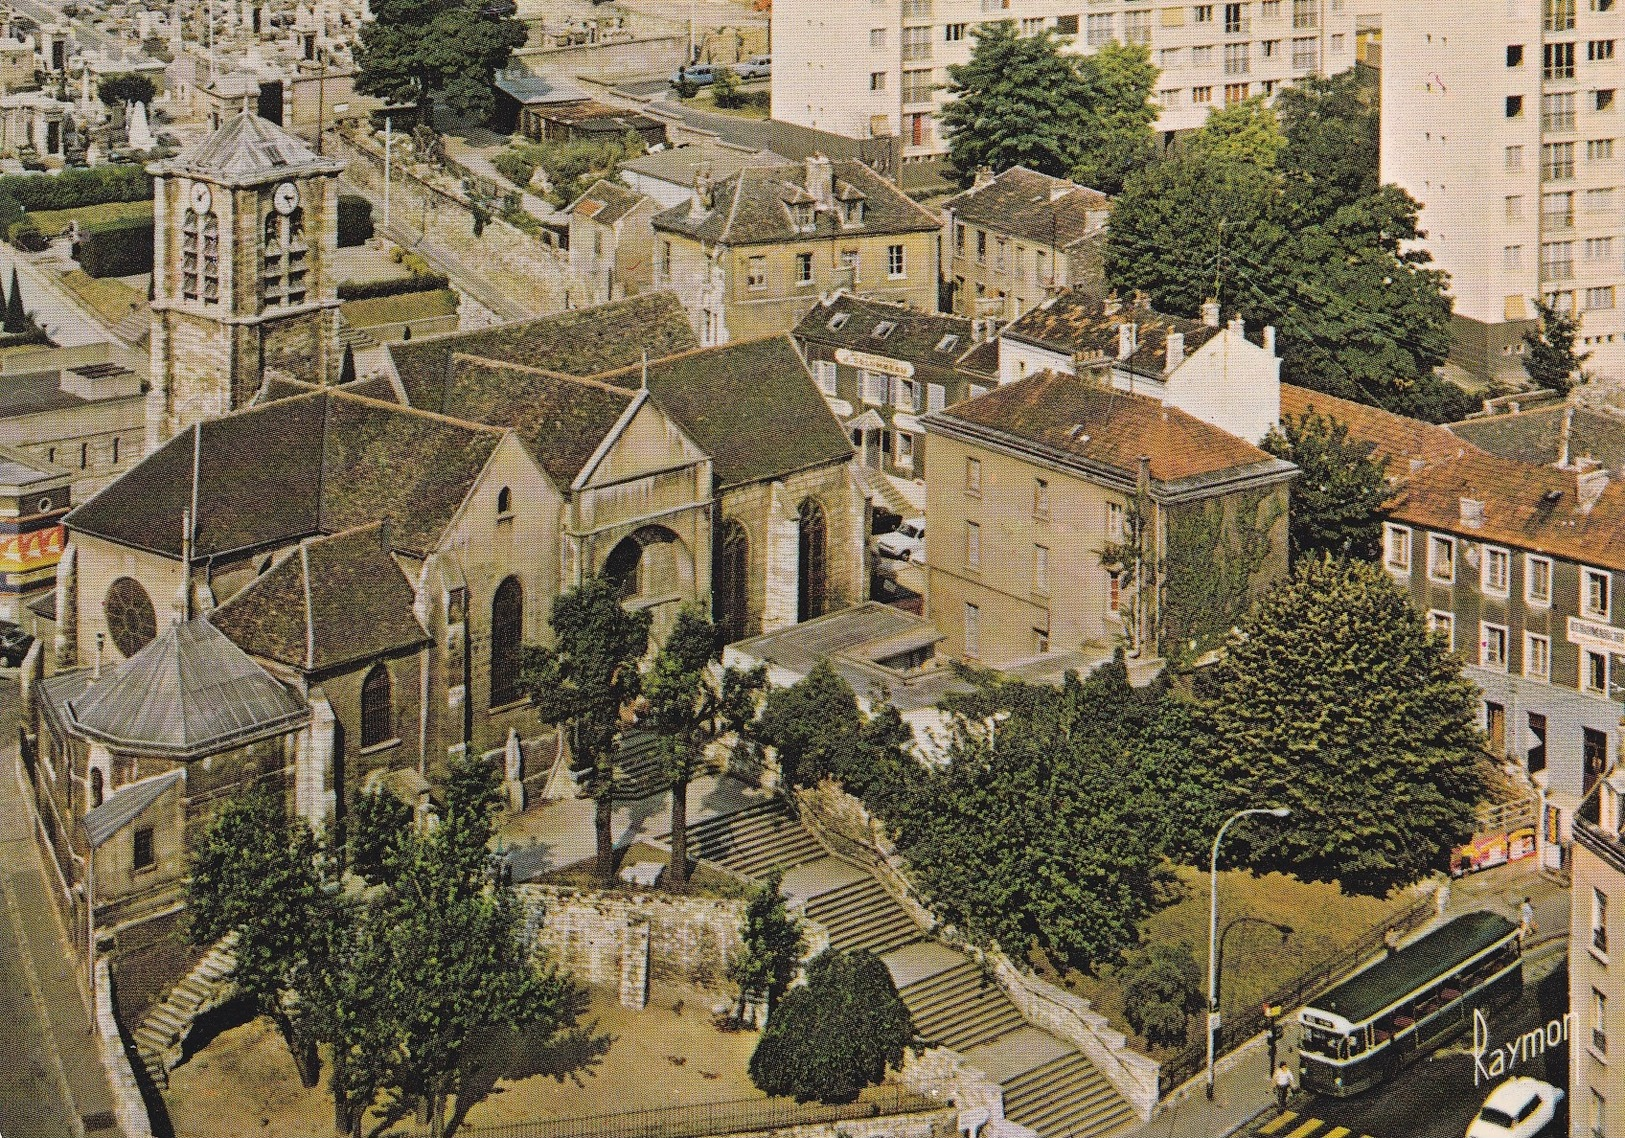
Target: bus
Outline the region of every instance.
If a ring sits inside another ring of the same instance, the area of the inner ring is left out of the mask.
[[[1431,1051],[1471,1025],[1473,1008],[1500,1006],[1518,999],[1523,988],[1519,926],[1495,913],[1481,911],[1461,915],[1370,965],[1310,1001],[1301,1013],[1300,1085],[1309,1090],[1338,1097],[1354,1095],[1387,1079],[1404,1063]]]

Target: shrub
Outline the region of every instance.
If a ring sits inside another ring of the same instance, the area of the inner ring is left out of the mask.
[[[749,1063],[749,1075],[758,1088],[771,1095],[791,1095],[799,1101],[853,1102],[863,1088],[884,1079],[888,1065],[898,1065],[913,1034],[910,1018],[884,963],[867,949],[845,953],[830,948],[808,964],[808,985],[790,991],[772,1014]]]
[[[493,164],[501,175],[511,182],[521,187],[527,187],[534,174],[537,164],[518,151],[511,149],[498,154],[493,160]]]
[[[771,1009],[794,977],[804,946],[804,940],[800,920],[789,912],[781,892],[782,872],[773,868],[748,902],[740,930],[742,950],[730,966],[730,977],[739,985],[741,1004],[749,997],[764,998]]]
[[[375,233],[372,217],[372,203],[360,194],[339,194],[337,221],[337,245],[342,248],[362,245]]]
[[[337,287],[337,297],[342,301],[362,300],[441,290],[450,287],[447,275],[436,273],[420,273],[410,277],[361,282],[343,281]]]
[[[1153,1045],[1173,1047],[1185,1044],[1187,1016],[1201,1009],[1199,968],[1187,945],[1153,944],[1123,968],[1119,976],[1124,992],[1124,1014],[1131,1027]]]
[[[16,175],[0,177],[0,195],[12,198],[25,210],[61,210],[117,202],[146,200],[153,197],[152,182],[141,165],[123,163],[67,170],[57,175]]]
[[[5,227],[6,241],[18,249],[27,252],[40,252],[48,246],[48,242],[32,219],[25,217],[11,223]]]
[[[75,255],[85,273],[92,278],[118,277],[151,271],[153,267],[154,226],[152,220],[135,218],[83,228],[80,241],[75,249]]]

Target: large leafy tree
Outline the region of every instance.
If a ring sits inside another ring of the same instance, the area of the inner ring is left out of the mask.
[[[883,1081],[888,1066],[899,1065],[913,1032],[910,1017],[885,964],[867,949],[845,952],[829,948],[808,963],[807,984],[790,992],[771,1016],[749,1063],[749,1073],[756,1086],[771,1095],[792,1095],[799,1101],[852,1102],[865,1087]]]
[[[1220,665],[1205,713],[1206,742],[1227,806],[1285,805],[1293,816],[1268,827],[1238,827],[1231,854],[1261,869],[1287,871],[1307,880],[1336,880],[1350,892],[1381,894],[1446,867],[1451,848],[1472,833],[1472,815],[1486,788],[1480,739],[1473,725],[1476,691],[1439,638],[1428,632],[1414,607],[1379,566],[1365,562],[1307,557],[1251,614]]]
[[[1280,162],[1288,177],[1287,188],[1299,213],[1312,221],[1376,192],[1379,185],[1379,114],[1375,101],[1352,69],[1330,77],[1308,76],[1282,88],[1274,104],[1288,144]]]
[[[630,721],[631,707],[642,689],[638,665],[648,646],[650,619],[648,611],[629,611],[621,604],[618,587],[606,577],[593,577],[554,598],[550,619],[556,643],[551,648],[525,647],[521,660],[521,687],[529,693],[544,723],[569,726],[571,747],[577,760],[591,763],[590,792],[595,802],[596,872],[605,883],[613,879],[613,758],[622,733]]]
[[[127,103],[151,103],[156,93],[155,85],[149,77],[138,73],[123,72],[107,75],[100,80],[97,87],[97,98],[109,108],[121,108]]]
[[[1576,353],[1575,344],[1579,329],[1578,320],[1572,313],[1560,311],[1547,301],[1535,301],[1540,324],[1533,330],[1525,332],[1523,339],[1526,349],[1524,368],[1532,380],[1541,387],[1562,393],[1570,391],[1591,353]]]
[[[527,33],[521,20],[493,16],[481,0],[378,0],[371,6],[375,19],[363,26],[357,56],[358,67],[357,90],[392,102],[417,104],[427,109],[437,95],[457,114],[488,122],[495,108],[493,85],[495,73],[506,66],[513,51],[525,43]]]
[[[975,45],[968,63],[948,66],[950,101],[939,118],[948,137],[950,161],[966,176],[984,166],[997,173],[1018,165],[1058,177],[1069,176],[1081,152],[1080,109],[1088,92],[1073,59],[1062,53],[1060,41],[1048,30],[1036,35],[1020,35],[1013,21],[999,21],[971,29]]]
[[[781,890],[782,870],[770,869],[747,903],[740,927],[741,950],[730,966],[730,978],[739,986],[741,1006],[747,998],[756,997],[765,1001],[770,1011],[794,979],[805,945],[801,921],[790,912]]]
[[[1076,63],[1083,84],[1082,104],[1075,113],[1080,115],[1081,147],[1069,173],[1073,179],[1109,194],[1119,193],[1128,174],[1152,159],[1156,141],[1152,127],[1158,113],[1152,98],[1158,72],[1151,60],[1149,48],[1139,44],[1127,45],[1113,41]]]
[[[1290,491],[1289,547],[1293,559],[1327,554],[1372,559],[1380,552],[1380,521],[1377,512],[1388,493],[1384,472],[1387,461],[1373,458],[1371,445],[1349,439],[1347,424],[1309,408],[1303,416],[1285,416],[1263,441],[1264,450],[1297,465],[1301,472]]]

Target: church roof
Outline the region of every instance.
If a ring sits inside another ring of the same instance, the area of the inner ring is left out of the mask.
[[[371,523],[339,534],[310,539],[211,613],[210,622],[246,652],[313,673],[423,644],[428,637],[413,611],[414,591],[385,545],[381,523]]]
[[[317,155],[305,141],[245,109],[224,123],[219,129],[173,158],[151,165],[149,173],[193,175],[232,185],[252,185],[276,178],[312,173],[338,173],[344,169],[344,162]]]
[[[291,730],[309,719],[309,706],[204,619],[174,624],[129,659],[67,701],[66,712],[74,732],[122,751],[176,758],[197,758]]]
[[[157,801],[168,790],[182,780],[183,771],[175,769],[120,789],[107,798],[103,803],[87,812],[81,821],[91,848],[99,848]]]

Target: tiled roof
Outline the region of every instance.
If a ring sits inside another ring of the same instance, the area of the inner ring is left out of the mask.
[[[388,345],[388,349],[405,393],[414,407],[449,413],[445,395],[448,362],[452,352],[569,375],[587,375],[623,367],[639,361],[645,351],[652,360],[699,346],[680,301],[672,292],[657,292],[523,322]]]
[[[414,613],[414,591],[381,538],[379,522],[337,534],[308,540],[210,614],[209,620],[235,644],[252,655],[316,672],[425,643],[427,635]]]
[[[712,458],[716,483],[722,489],[785,474],[819,464],[850,460],[852,443],[828,407],[788,334],[701,349],[648,364],[646,385],[657,406],[668,415]],[[634,387],[643,381],[641,367],[601,376],[605,381]]]
[[[1130,358],[1130,367],[1140,374],[1161,375],[1165,369],[1167,333],[1176,331],[1184,335],[1187,356],[1221,331],[1203,323],[1160,313],[1143,304],[1124,303],[1114,312],[1108,313],[1106,300],[1075,287],[1043,301],[1004,329],[1002,336],[1077,356],[1099,356],[1116,361],[1120,348],[1120,327],[1135,324],[1137,349]]]
[[[1049,247],[1063,248],[1104,231],[1104,215],[1110,206],[1110,197],[1096,190],[1017,166],[1003,172],[986,185],[966,191],[943,204],[944,213],[952,211],[956,219]]]
[[[344,162],[319,156],[301,139],[245,109],[227,121],[217,130],[171,159],[154,164],[148,169],[155,173],[193,174],[233,184],[247,184],[275,177],[324,172],[342,172]]]
[[[1537,463],[1556,463],[1560,457],[1565,418],[1570,416],[1568,454],[1570,458],[1591,457],[1616,474],[1625,471],[1625,417],[1557,402],[1550,405],[1510,414],[1498,414],[1465,420],[1451,425],[1450,430],[1483,450],[1508,458]]]
[[[999,343],[995,337],[977,344],[959,358],[956,365],[960,371],[985,378],[996,379],[999,373]]]
[[[953,372],[958,359],[976,345],[972,338],[972,323],[968,318],[921,311],[898,304],[860,298],[841,291],[817,304],[792,332],[798,339],[880,355],[913,363],[917,369],[944,372]],[[884,324],[893,325],[883,338],[877,338],[875,332]]]
[[[68,720],[77,733],[121,751],[178,758],[196,758],[292,729],[309,719],[310,707],[203,618],[172,625],[141,650],[66,703]]]
[[[715,186],[712,208],[696,214],[689,203],[682,203],[655,216],[654,228],[686,235],[708,244],[744,245],[780,243],[793,240],[930,231],[940,229],[940,220],[860,161],[831,160],[835,199],[855,193],[862,196],[865,204],[864,220],[858,225],[842,228],[835,209],[816,209],[811,232],[796,228],[789,204],[811,200],[805,162],[747,167]]]
[[[698,169],[707,168],[715,180],[726,180],[747,166],[770,164],[787,161],[783,156],[764,151],[752,153],[742,152],[729,148],[688,145],[645,154],[621,164],[622,171],[692,188]]]
[[[1375,458],[1391,458],[1387,471],[1390,478],[1402,477],[1406,472],[1404,466],[1409,462],[1428,463],[1444,461],[1478,450],[1472,443],[1452,433],[1452,429],[1399,415],[1368,405],[1339,398],[1283,382],[1280,387],[1280,413],[1282,417],[1300,418],[1312,411],[1348,426],[1349,437],[1371,444]]]
[[[333,533],[390,516],[395,549],[422,554],[433,549],[500,441],[502,432],[356,396],[321,391],[283,399],[195,426],[172,439],[67,517],[69,528],[172,557],[180,556],[183,511],[194,509],[194,556],[200,557],[287,542],[322,533]]]
[[[600,178],[581,195],[569,208],[569,212],[603,225],[612,226],[635,209],[645,200],[645,196],[608,180]]]
[[[970,433],[1032,450],[1040,461],[1076,462],[1104,467],[1130,477],[1137,475],[1139,456],[1149,456],[1151,479],[1167,485],[1245,471],[1283,476],[1293,468],[1247,442],[1149,396],[1121,392],[1087,378],[1047,371],[1010,384],[927,417],[927,427],[973,427]]]

